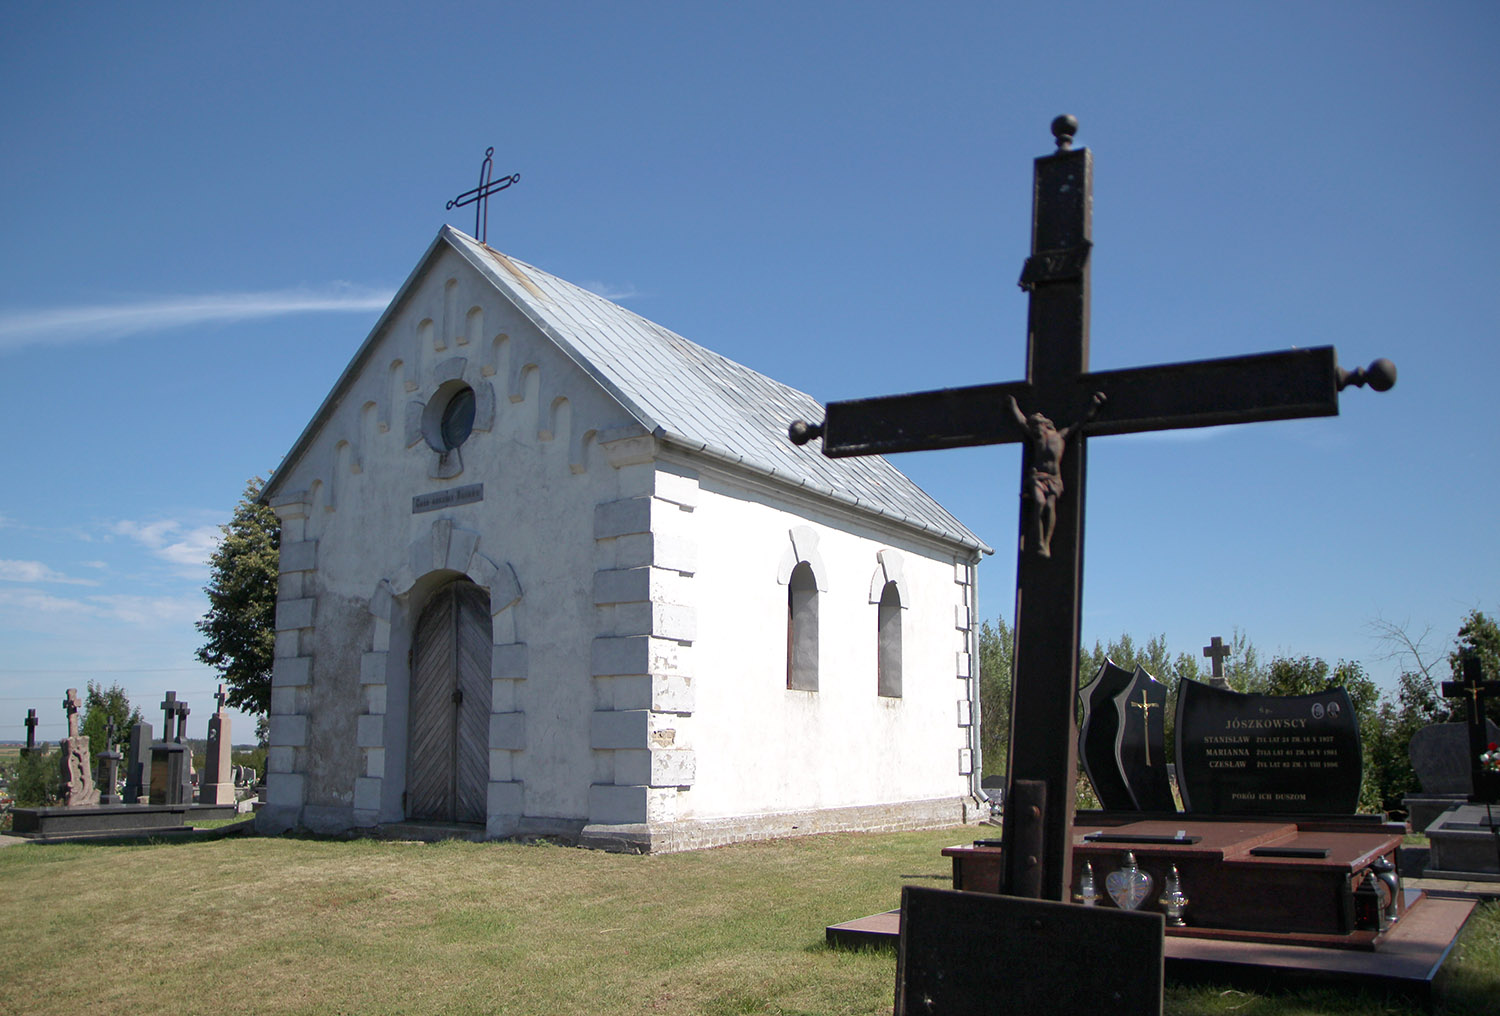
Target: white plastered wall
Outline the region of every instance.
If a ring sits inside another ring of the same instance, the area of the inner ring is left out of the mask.
[[[704,472],[691,524],[698,533],[696,677],[696,707],[690,722],[698,781],[678,802],[678,819],[695,819],[964,797],[968,792],[968,682],[959,678],[960,660],[968,645],[966,552],[806,504],[793,505],[775,492],[718,473]],[[816,693],[786,689],[787,561],[814,556],[819,577],[819,680]],[[902,697],[881,697],[877,692],[877,604],[870,599],[882,552],[901,576],[903,627]]]
[[[270,822],[333,829],[403,818],[409,633],[427,597],[444,582],[463,574],[491,588],[494,629],[490,833],[513,832],[523,817],[577,827],[587,819],[594,771],[589,730],[594,697],[589,665],[597,620],[591,585],[595,567],[595,506],[620,498],[620,472],[609,463],[608,446],[640,432],[627,415],[458,255],[444,250],[382,329],[363,367],[323,422],[312,445],[281,481],[281,511],[289,537],[279,606],[278,661],[273,682],[271,792],[278,809]],[[425,405],[442,385],[459,381],[475,388],[478,406],[474,434],[446,460],[427,444],[421,426]],[[481,500],[414,512],[413,497],[483,485]]]

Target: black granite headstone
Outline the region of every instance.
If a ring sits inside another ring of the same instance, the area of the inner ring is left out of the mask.
[[[145,803],[149,798],[150,790],[152,727],[150,723],[142,721],[132,725],[126,762],[126,779],[124,804]]]
[[[1129,685],[1116,696],[1120,725],[1115,754],[1137,810],[1151,812],[1176,812],[1176,804],[1172,794],[1165,749],[1165,720],[1166,688],[1138,665]]]
[[[1187,811],[1208,814],[1351,814],[1357,810],[1362,769],[1358,722],[1346,690],[1337,687],[1303,697],[1243,694],[1184,679],[1179,685],[1176,719],[1176,752],[1179,787]]]
[[[1121,719],[1116,697],[1131,684],[1132,673],[1106,659],[1091,682],[1080,691],[1083,707],[1082,736],[1082,762],[1102,808],[1111,811],[1135,811],[1135,802],[1126,783],[1116,751]]]
[[[1089,907],[987,893],[907,886],[902,891],[901,929],[896,962],[895,1015],[1021,1013],[1033,1016],[1088,1014],[1095,1016],[1161,1014],[1164,982],[1164,919],[1161,913],[1101,906]],[[1079,960],[1080,943],[1087,943],[1087,963]]]
[[[1417,731],[1412,737],[1409,748],[1410,761],[1425,794],[1434,795],[1461,795],[1466,797],[1474,792],[1469,754],[1469,741],[1467,724],[1459,722],[1430,724]],[[1500,742],[1500,728],[1492,721],[1486,719],[1488,742]]]

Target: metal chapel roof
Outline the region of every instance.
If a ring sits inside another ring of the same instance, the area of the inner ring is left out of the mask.
[[[988,553],[991,549],[921,488],[879,456],[831,459],[810,448],[796,448],[787,437],[787,426],[795,419],[821,419],[822,406],[816,399],[705,348],[598,295],[499,252],[449,226],[444,226],[429,253],[392,303],[394,309],[444,241],[451,246],[662,443],[733,465],[786,486],[801,489],[914,527],[964,547]],[[298,456],[318,423],[317,417],[287,459]],[[363,360],[363,348],[335,390],[336,394]],[[380,332],[389,311],[372,333],[371,340]]]

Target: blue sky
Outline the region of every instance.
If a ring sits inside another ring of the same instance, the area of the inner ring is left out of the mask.
[[[26,708],[38,708],[47,740],[62,734],[64,689],[119,682],[150,717],[169,687],[191,702],[190,734],[202,736],[216,676],[193,661],[208,552],[248,478],[274,468],[444,221],[472,231],[469,210],[445,212],[445,201],[474,185],[485,147],[496,146],[495,172],[523,178],[490,204],[491,245],[604,294],[696,341],[826,400],[1020,378],[1026,303],[1014,282],[1027,252],[1031,159],[1049,151],[1051,117],[1072,112],[1096,160],[1092,367],[1105,369],[1333,343],[1346,367],[1390,356],[1401,375],[1393,392],[1345,391],[1341,417],[1098,440],[1090,443],[1084,637],[1164,634],[1176,653],[1242,628],[1262,652],[1358,659],[1384,684],[1397,672],[1368,627],[1377,617],[1405,624],[1440,655],[1467,609],[1497,610],[1497,320],[1500,8],[1491,3],[1036,4],[562,3],[539,5],[5,5],[0,12],[0,421],[7,434],[0,502],[0,739],[20,738]],[[1000,551],[981,567],[982,616],[1011,615],[1019,451],[1010,447],[896,456],[895,462]]]

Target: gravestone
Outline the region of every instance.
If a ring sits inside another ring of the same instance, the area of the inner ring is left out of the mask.
[[[104,749],[98,756],[98,788],[100,793],[99,804],[110,805],[120,804],[122,800],[118,792],[118,772],[120,755],[114,746],[115,729],[113,719],[106,722],[106,735]]]
[[[153,730],[151,723],[143,721],[132,724],[126,761],[126,775],[124,802],[128,804],[149,803],[150,767],[150,756]]]
[[[99,804],[99,793],[94,784],[90,770],[90,751],[89,738],[80,733],[78,716],[81,706],[76,688],[68,689],[63,704],[67,714],[68,735],[61,743],[60,759],[62,799],[64,806],[71,807],[95,805]]]
[[[22,753],[29,755],[35,748],[35,730],[39,722],[35,708],[30,708],[24,721],[26,729],[26,743]]]
[[[1458,722],[1431,724],[1418,730],[1413,736],[1409,746],[1409,759],[1421,786],[1421,792],[1407,795],[1403,799],[1411,829],[1415,832],[1424,832],[1438,816],[1449,809],[1467,802],[1474,791],[1469,755],[1469,737],[1466,723]],[[1500,726],[1486,719],[1486,743],[1500,742]]]
[[[1460,662],[1462,678],[1459,682],[1442,682],[1441,689],[1443,696],[1462,698],[1469,742],[1468,759],[1471,772],[1472,799],[1491,802],[1500,799],[1500,773],[1484,768],[1480,760],[1492,741],[1487,736],[1485,704],[1490,695],[1500,694],[1500,681],[1484,680],[1481,660],[1475,652],[1465,650]]]
[[[1116,757],[1139,812],[1176,812],[1167,765],[1165,742],[1166,688],[1138,665],[1130,684],[1116,698],[1121,717],[1121,727],[1117,739]]]
[[[1132,674],[1107,659],[1090,685],[1083,689],[1082,756],[1085,768],[1103,809],[1110,811],[1176,812],[1165,748],[1165,688],[1139,665]]]
[[[1484,708],[1487,697],[1500,692],[1500,681],[1484,680],[1480,658],[1474,652],[1464,652],[1461,661],[1462,680],[1442,683],[1441,690],[1446,697],[1461,697],[1464,704],[1466,737],[1465,760],[1470,770],[1471,792],[1467,801],[1441,813],[1426,828],[1430,851],[1427,873],[1446,877],[1500,880],[1500,828],[1493,805],[1500,802],[1500,773],[1484,766],[1481,758],[1498,739],[1488,734],[1492,726],[1485,717]]]
[[[1412,737],[1409,748],[1410,760],[1424,795],[1447,795],[1465,798],[1474,793],[1467,724],[1461,721],[1431,724],[1418,730]],[[1486,718],[1486,743],[1500,742],[1500,727]]]
[[[168,691],[161,706],[164,712],[163,740],[152,744],[149,783],[149,803],[153,805],[171,805],[192,803],[191,774],[191,753],[183,742],[187,716],[190,711],[185,702],[177,700],[175,691]]]
[[[1351,815],[1357,811],[1363,764],[1357,719],[1347,692],[1340,687],[1302,696],[1276,696],[1239,693],[1184,679],[1179,683],[1175,733],[1178,778],[1185,811],[1203,814],[1266,815]]]
[[[216,698],[218,708],[209,720],[206,753],[205,771],[201,780],[198,797],[199,803],[208,804],[233,804],[236,799],[231,768],[231,750],[230,719],[226,711],[224,686],[220,683]]]
[[[1127,811],[1136,809],[1134,798],[1126,782],[1116,751],[1121,719],[1116,697],[1130,685],[1133,674],[1106,658],[1091,682],[1079,692],[1084,706],[1081,727],[1081,756],[1084,768],[1102,808],[1108,811]]]

